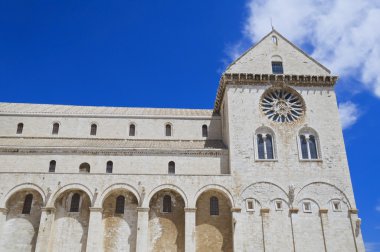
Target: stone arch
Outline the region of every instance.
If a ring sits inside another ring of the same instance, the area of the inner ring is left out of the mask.
[[[275,196],[269,195],[269,193],[262,194],[268,196],[266,199],[260,199],[256,197],[258,201],[260,202],[262,207],[264,207],[266,206],[272,201],[276,198],[285,200],[288,205],[289,203],[289,196],[287,192],[280,186],[274,183],[265,181],[259,181],[261,182],[256,182],[249,185],[244,188],[241,193],[240,197],[244,199],[244,198],[251,197],[255,197],[253,196],[257,193],[253,192],[249,193],[249,189],[253,188],[257,185],[262,184],[264,184],[277,189],[283,194],[283,197],[278,196],[280,195]]]
[[[180,193],[182,191],[175,187],[169,188],[166,184],[163,188],[159,187],[152,191],[153,195],[149,195],[149,222],[148,229],[150,245],[149,251],[172,251],[185,252],[185,214],[184,210],[187,200],[185,195]]]
[[[90,212],[90,208],[92,205],[93,194],[86,186],[76,183],[72,183],[64,186],[57,190],[48,202],[48,207],[54,207],[55,209],[53,230],[50,238],[52,247],[49,250],[60,252],[61,251],[86,251]],[[79,206],[72,208],[72,203],[71,199],[75,194],[79,194]]]
[[[103,242],[103,250],[111,252],[114,251],[136,251],[137,226],[137,222],[138,216],[137,209],[140,200],[140,196],[135,188],[128,184],[122,183],[114,184],[105,189],[98,200],[96,205],[102,208]],[[121,204],[118,200],[121,196],[122,199]]]
[[[229,191],[228,189],[223,186],[216,184],[210,184],[201,188],[197,191],[193,200],[190,205],[191,207],[195,207],[196,205],[196,203],[200,195],[205,192],[211,190],[218,191],[225,195],[229,200],[232,208],[236,207],[235,206],[235,201],[232,195]]]
[[[94,203],[94,207],[99,207],[100,209],[103,205],[105,199],[116,190],[125,190],[131,192],[136,198],[139,206],[141,203],[141,198],[139,192],[132,186],[126,183],[117,183],[111,185],[104,190],[98,199]]]
[[[93,200],[94,195],[93,194],[89,188],[82,184],[76,183],[71,183],[73,184],[68,184],[58,189],[48,201],[46,205],[48,207],[54,207],[55,202],[60,195],[65,192],[69,190],[80,190],[86,193],[90,200]]]
[[[343,197],[349,207],[350,208],[352,208],[350,201],[344,192],[336,186],[327,182],[319,181],[314,181],[316,182],[312,182],[305,185],[299,190],[295,197],[295,202],[297,199],[299,203],[299,199],[305,191],[306,190],[311,187],[318,184],[326,186],[334,189],[336,193],[338,193],[338,195],[344,196]],[[312,197],[319,203],[321,207],[328,203],[331,199],[335,197],[336,198],[337,194],[333,195],[334,196],[330,196],[331,194],[330,192],[328,199],[319,199],[322,197],[320,193],[315,193],[315,197]],[[311,196],[306,196],[309,197]]]
[[[0,251],[35,251],[37,238],[41,216],[41,209],[44,205],[44,199],[45,195],[42,189],[35,185],[27,183],[13,187],[4,198],[4,206],[7,210],[6,218],[3,224],[4,227],[0,227]],[[15,240],[15,231],[17,234],[17,240]],[[13,229],[13,233],[9,231]]]
[[[43,205],[45,205],[46,201],[46,195],[43,189],[37,185],[32,183],[22,183],[24,184],[20,184],[10,189],[7,193],[0,201],[0,208],[6,208],[6,204],[9,199],[13,194],[23,190],[34,190],[38,192],[42,198],[43,202]]]
[[[158,192],[165,189],[174,191],[178,193],[183,199],[185,203],[185,207],[188,207],[188,198],[184,191],[182,189],[175,185],[171,184],[164,184],[159,186],[158,186],[151,191],[145,199],[143,199],[142,207],[148,208],[149,206],[149,204],[153,196]]]
[[[211,185],[207,185],[201,188],[195,195],[196,219],[195,235],[196,245],[196,252],[211,251],[233,251],[233,226],[232,209],[235,205],[234,199],[229,191],[223,186],[213,184]]]

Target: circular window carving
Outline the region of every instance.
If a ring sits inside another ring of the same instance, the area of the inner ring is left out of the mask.
[[[299,94],[292,90],[288,88],[271,88],[266,91],[263,95],[261,101],[261,108],[264,113],[270,120],[281,123],[290,123],[296,121],[303,116],[304,112],[304,103],[302,98]]]

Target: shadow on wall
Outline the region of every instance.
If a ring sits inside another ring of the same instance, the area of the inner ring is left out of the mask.
[[[53,251],[86,251],[87,239],[88,232],[90,199],[88,195],[82,191],[78,190],[70,190],[62,193],[55,203],[56,211],[54,225],[54,235],[52,244],[53,248],[50,249]],[[73,196],[77,193],[80,195],[78,211],[71,211],[73,210],[71,205]]]
[[[225,195],[217,191],[207,191],[202,193],[197,200],[196,207],[196,252],[213,251],[233,252],[232,235],[232,223],[231,204]],[[211,197],[216,197],[218,200],[218,215],[211,215],[210,202]]]
[[[137,223],[137,213],[138,201],[134,195],[126,190],[117,190],[109,195],[104,201],[103,206],[104,247],[104,251],[110,252],[117,251],[136,251]],[[121,196],[125,198],[122,208],[117,206],[117,198]]]
[[[9,210],[3,230],[3,232],[0,237],[0,251],[33,251],[35,250],[41,214],[41,209],[43,202],[41,195],[35,191],[26,190],[24,191],[17,192],[9,198],[6,205]],[[33,196],[29,213],[23,213],[25,200],[26,196],[31,194]]]
[[[184,210],[185,204],[183,198],[177,193],[171,190],[161,190],[154,195],[150,201],[149,220],[150,251],[180,252],[185,252],[185,219]],[[164,207],[164,199],[166,196],[166,204]]]

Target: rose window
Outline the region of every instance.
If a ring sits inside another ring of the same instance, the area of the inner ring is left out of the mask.
[[[304,114],[304,104],[303,100],[300,95],[293,91],[289,89],[279,88],[274,88],[266,91],[263,95],[261,101],[261,107],[265,115],[271,120],[277,122],[283,122],[288,123],[296,121]]]

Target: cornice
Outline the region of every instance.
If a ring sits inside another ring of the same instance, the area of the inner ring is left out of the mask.
[[[215,150],[187,150],[165,149],[107,149],[79,148],[69,148],[65,147],[61,148],[57,147],[53,148],[34,148],[32,147],[28,148],[6,147],[0,147],[0,154],[16,154],[20,155],[37,154],[69,154],[92,155],[103,155],[126,156],[154,156],[165,155],[186,156],[219,157],[228,155],[228,150],[223,149]]]
[[[286,75],[272,74],[264,74],[242,73],[226,73],[222,75],[220,80],[215,102],[214,107],[214,113],[218,114],[220,110],[221,103],[224,93],[225,89],[227,85],[289,85],[293,86],[314,87],[333,87],[338,79],[338,76],[332,76],[328,75],[324,76],[306,75],[292,75],[284,74]]]

